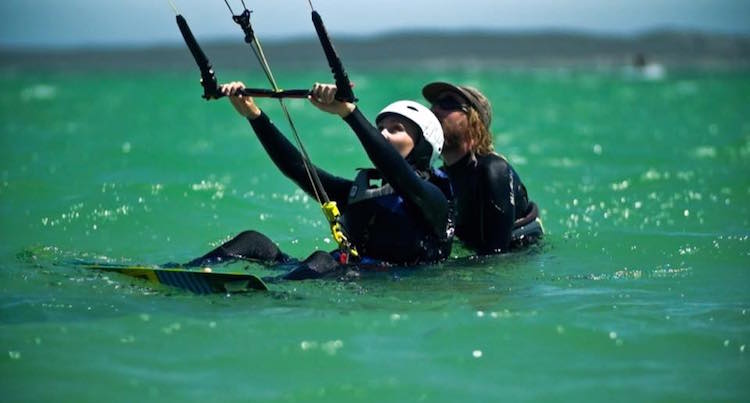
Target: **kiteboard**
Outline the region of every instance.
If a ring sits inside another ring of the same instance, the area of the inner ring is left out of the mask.
[[[253,290],[265,291],[269,289],[262,279],[252,274],[241,272],[216,272],[207,267],[202,268],[168,267],[141,265],[132,265],[82,262],[75,265],[85,269],[112,272],[146,280],[150,282],[183,289],[199,294],[238,292],[245,292]]]

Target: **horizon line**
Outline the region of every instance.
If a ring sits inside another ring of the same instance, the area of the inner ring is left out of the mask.
[[[409,29],[397,29],[365,34],[346,33],[337,35],[334,41],[355,42],[370,42],[403,36],[411,36],[428,35],[438,37],[482,36],[575,36],[600,39],[620,40],[641,38],[660,34],[683,35],[696,35],[734,39],[750,39],[750,31],[743,32],[663,25],[630,32],[564,27],[515,28],[435,29],[423,28]],[[48,51],[74,52],[79,51],[115,51],[142,50],[179,47],[184,45],[182,38],[177,33],[174,40],[113,41],[91,42],[31,44],[0,41],[0,52],[13,52],[28,53]],[[265,43],[279,45],[301,43],[308,41],[317,41],[317,37],[310,35],[291,35],[287,36],[270,36],[263,39]],[[214,45],[238,41],[239,35],[214,35],[199,38],[199,42]]]

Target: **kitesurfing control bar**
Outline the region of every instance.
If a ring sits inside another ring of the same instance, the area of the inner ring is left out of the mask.
[[[283,90],[276,91],[268,89],[252,88],[245,88],[237,92],[237,94],[258,98],[271,98],[278,99],[291,98],[302,99],[306,98],[311,94],[310,90],[301,89]],[[223,97],[226,95],[219,93],[211,98],[213,99],[218,99]]]
[[[208,59],[195,38],[186,20],[183,16],[178,14],[176,17],[177,24],[183,37],[201,72],[201,84],[204,90],[202,97],[207,100],[221,98],[225,96],[219,89],[216,77],[211,65]],[[277,91],[268,89],[250,88],[246,88],[239,92],[245,96],[250,96],[260,98],[273,98],[277,99],[288,98],[307,98],[310,94],[310,90],[303,89],[281,90]]]
[[[273,98],[277,99],[288,98],[307,98],[311,94],[311,90],[302,89],[282,90],[276,91],[268,89],[246,88],[240,91],[242,95],[255,97],[260,98]]]
[[[341,215],[334,201],[329,199],[314,167],[300,139],[294,124],[284,103],[282,98],[308,98],[311,90],[281,90],[276,83],[259,42],[250,23],[250,12],[243,1],[244,13],[235,15],[228,2],[224,0],[234,20],[242,29],[245,35],[245,42],[249,44],[261,65],[273,89],[260,89],[246,88],[238,92],[245,96],[266,97],[278,99],[300,149],[302,160],[312,185],[317,201],[321,204],[324,214],[329,222],[331,231],[340,248],[340,261],[343,265],[349,261],[349,256],[358,256],[358,252],[349,241],[340,220]],[[203,52],[184,18],[179,12],[173,2],[168,0],[176,14],[176,21],[182,35],[201,72],[201,84],[204,90],[203,98],[207,100],[221,98],[225,96],[220,90],[210,62]],[[312,20],[335,80],[337,88],[336,99],[345,102],[356,102],[351,83],[341,61],[335,51],[320,16],[313,8],[312,2],[308,0],[312,11]]]

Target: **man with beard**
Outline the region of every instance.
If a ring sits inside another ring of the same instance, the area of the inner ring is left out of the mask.
[[[491,106],[487,98],[475,88],[434,81],[423,88],[423,95],[431,104],[431,109],[441,122],[445,140],[442,155],[445,164],[443,169],[449,176],[454,192],[457,212],[456,235],[468,247],[480,254],[503,253],[534,243],[544,235],[536,204],[530,201],[525,187],[516,171],[504,157],[494,151],[489,130],[492,116]]]

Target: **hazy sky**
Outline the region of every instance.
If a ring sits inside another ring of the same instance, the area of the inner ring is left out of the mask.
[[[568,29],[619,34],[627,34],[655,28],[688,28],[712,31],[750,34],[750,0],[458,0],[370,0],[313,0],[314,4],[323,17],[330,33],[334,35],[366,35],[395,30],[426,29],[477,29],[500,30]],[[0,46],[71,46],[143,44],[179,42],[181,38],[174,22],[174,14],[166,0],[0,0]],[[259,38],[276,38],[314,35],[307,0],[245,0],[247,5],[254,11],[252,21]],[[174,0],[200,40],[238,36],[238,29],[231,20],[223,0]],[[227,0],[236,11],[242,9],[240,0]]]

